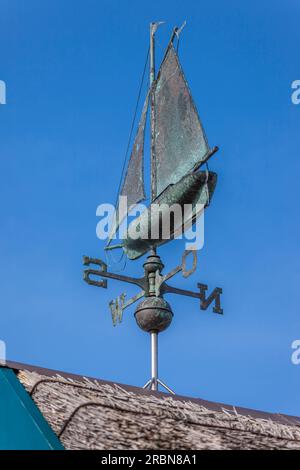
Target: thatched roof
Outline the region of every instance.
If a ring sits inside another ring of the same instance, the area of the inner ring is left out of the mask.
[[[300,449],[300,419],[286,416],[258,412],[192,399],[145,391],[141,389],[70,375],[59,375],[52,371],[34,368],[26,371],[26,366],[15,368],[17,375],[55,432],[61,440],[66,449],[102,449],[106,450],[143,449],[185,450],[192,449]]]

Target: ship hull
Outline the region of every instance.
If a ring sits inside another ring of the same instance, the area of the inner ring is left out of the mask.
[[[129,259],[134,260],[140,257],[152,249],[162,245],[174,239],[178,234],[183,233],[183,228],[187,229],[194,224],[203,211],[209,204],[213,195],[217,180],[217,173],[200,171],[198,172],[185,175],[180,181],[167,187],[152,203],[142,214],[131,222],[128,228],[126,236],[123,241],[123,249]],[[183,216],[179,221],[175,218],[169,216],[169,208],[177,203],[181,208]],[[167,238],[162,226],[167,217],[169,217],[169,227]],[[189,203],[190,211],[184,210]],[[159,207],[159,216],[157,216],[157,211]]]

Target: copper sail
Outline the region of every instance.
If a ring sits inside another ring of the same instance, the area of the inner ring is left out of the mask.
[[[120,192],[120,196],[127,196],[127,209],[146,199],[144,184],[144,142],[146,121],[149,101],[149,92],[146,97],[137,131],[124,180],[122,188]],[[127,213],[119,215],[119,206],[117,212],[116,223],[114,226],[108,239],[108,245],[110,242],[114,235],[117,231],[120,225],[127,215]]]
[[[147,115],[149,93],[145,100],[140,121],[134,143],[128,166],[122,189],[120,194],[123,196],[127,196],[128,200],[128,207],[142,201],[146,198],[144,186],[144,165],[143,161],[145,128]]]
[[[212,172],[196,170],[215,153],[217,147],[210,149],[208,142],[176,52],[171,39],[157,76],[150,84],[150,90],[146,99],[122,189],[120,195],[128,197],[128,208],[145,199],[143,165],[144,138],[149,96],[151,97],[151,204],[143,213],[131,222],[125,237],[122,244],[114,245],[108,249],[122,247],[129,259],[136,259],[152,249],[174,238],[177,232],[177,226],[172,226],[169,240],[160,236],[161,232],[160,217],[155,223],[155,216],[152,216],[153,201],[162,209],[177,204],[183,207],[186,203],[192,205],[191,213],[187,221],[192,225],[201,214],[197,210],[197,205],[201,204],[203,209],[209,205],[216,184],[217,176]],[[108,245],[120,224],[127,214],[125,213],[115,225],[109,238]],[[181,224],[179,229],[186,228],[186,218]],[[158,235],[154,237],[155,230],[152,231],[153,226],[157,228]],[[137,237],[129,235],[137,231]],[[149,223],[151,227],[151,235],[149,237]]]
[[[154,91],[155,101],[155,139],[154,143],[155,147],[156,175],[156,193],[157,197],[169,184],[177,183],[180,179],[194,168],[196,164],[204,160],[209,150],[208,143],[187,83],[177,55],[172,43],[169,46],[159,71]]]

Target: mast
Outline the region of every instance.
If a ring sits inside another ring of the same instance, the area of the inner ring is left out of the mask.
[[[151,165],[151,201],[153,201],[156,196],[156,167],[155,144],[155,96],[152,88],[155,77],[155,33],[159,24],[154,22],[155,23],[150,23],[150,85],[150,110],[151,144],[151,159],[150,157]]]
[[[149,79],[150,97],[150,117],[151,139],[150,159],[151,165],[151,202],[156,198],[156,166],[155,143],[155,96],[153,86],[155,78],[155,33],[159,24],[154,22],[155,23],[150,23],[150,75]],[[157,372],[158,368],[158,331],[151,331],[151,372],[150,389],[158,392],[158,380],[157,382],[158,374]],[[151,251],[151,255],[156,255],[156,249],[154,246]]]

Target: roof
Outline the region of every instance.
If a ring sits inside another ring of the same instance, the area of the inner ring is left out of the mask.
[[[63,449],[61,443],[38,408],[20,383],[13,370],[6,368],[0,368],[0,449],[3,450],[25,450],[33,448],[37,450],[59,450]]]
[[[148,391],[135,387],[60,372],[16,363],[8,363],[7,366],[14,370],[18,378],[25,388],[66,449],[102,449],[107,450],[152,449],[176,450],[201,449],[300,449],[300,418],[279,414],[268,413],[185,397],[169,395],[164,393]]]

